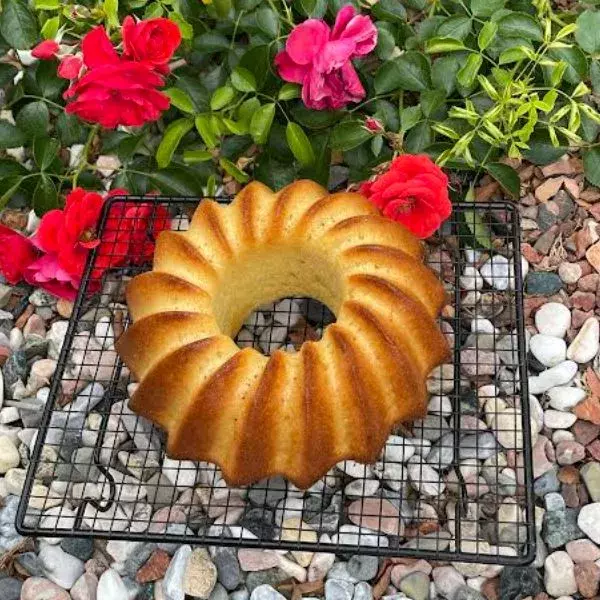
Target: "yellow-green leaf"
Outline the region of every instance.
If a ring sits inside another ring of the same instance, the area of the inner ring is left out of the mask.
[[[498,30],[498,26],[496,22],[492,21],[487,21],[483,26],[478,36],[478,45],[480,50],[485,50],[490,44],[493,40]]]
[[[313,163],[315,159],[315,154],[309,139],[303,130],[297,123],[289,122],[286,128],[286,138],[289,146],[294,156],[303,166],[307,166]]]
[[[201,149],[191,150],[184,150],[183,159],[186,164],[192,164],[200,162],[205,162],[211,160],[213,156],[209,151]]]
[[[223,157],[219,158],[219,163],[222,169],[240,183],[245,183],[249,180],[249,176],[237,167],[234,163],[227,159]]]
[[[235,96],[235,90],[231,87],[226,85],[216,89],[213,94],[210,101],[210,106],[212,110],[219,110],[223,108],[229,104],[233,100]]]
[[[275,103],[270,103],[262,106],[254,112],[250,122],[250,133],[252,137],[257,144],[264,144],[267,140],[275,114]]]
[[[159,168],[165,168],[170,164],[172,157],[183,136],[191,130],[194,125],[194,120],[187,118],[183,118],[175,121],[169,124],[164,133],[156,152],[156,160]]]
[[[118,10],[119,6],[118,4],[118,0],[104,0],[104,11],[106,16],[106,20],[108,27],[119,27],[119,23]]]
[[[187,113],[193,114],[195,111],[192,99],[190,97],[185,91],[179,88],[172,87],[163,91],[169,97],[171,104],[180,110]]]

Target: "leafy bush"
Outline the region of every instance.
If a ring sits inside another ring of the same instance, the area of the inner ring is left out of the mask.
[[[400,152],[427,153],[449,168],[491,174],[513,195],[518,195],[518,177],[501,159],[524,157],[536,163],[551,162],[571,147],[583,148],[587,179],[600,186],[600,152],[595,144],[600,122],[594,94],[600,91],[600,13],[591,8],[577,14],[555,14],[549,0],[380,0],[360,9],[374,21],[378,36],[375,50],[353,61],[366,93],[364,100],[337,110],[314,110],[304,106],[299,85],[282,81],[273,62],[294,27],[311,17],[332,23],[346,0],[161,0],[108,0],[75,4],[49,0],[4,0],[0,21],[1,50],[0,81],[5,97],[0,128],[0,205],[31,203],[39,215],[60,204],[60,198],[75,185],[97,190],[110,184],[140,195],[155,190],[168,194],[194,195],[214,193],[224,180],[242,183],[253,177],[277,188],[300,176],[328,183],[331,165],[342,165],[351,182],[367,179],[375,168]],[[104,25],[114,45],[121,43],[121,25],[128,14],[141,19],[167,17],[178,25],[183,40],[172,60],[164,91],[172,104],[159,120],[137,127],[101,128],[65,111],[64,94],[70,83],[57,75],[58,60],[35,60],[30,51],[43,39],[60,41],[59,56],[77,53],[82,37],[97,25]]]

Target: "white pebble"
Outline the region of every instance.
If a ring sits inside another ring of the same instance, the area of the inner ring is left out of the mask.
[[[495,255],[482,265],[480,272],[485,281],[494,288],[501,291],[508,289],[510,282],[510,264],[508,259],[501,255]]]
[[[590,317],[585,321],[577,335],[571,343],[567,351],[567,357],[572,360],[578,363],[585,363],[591,361],[596,355],[600,346],[600,325],[596,317]]]
[[[575,387],[561,386],[548,389],[547,393],[549,400],[549,405],[554,409],[561,411],[569,411],[585,398],[587,394],[583,389]]]
[[[567,355],[567,348],[566,343],[563,339],[543,334],[537,334],[532,337],[530,341],[530,350],[537,360],[546,367],[552,367],[564,361]]]
[[[571,322],[571,314],[568,308],[562,304],[554,302],[550,302],[542,306],[535,314],[535,323],[539,333],[553,336],[563,338],[570,326]]]
[[[476,290],[480,290],[483,288],[484,282],[482,277],[476,267],[470,265],[466,265],[463,271],[463,275],[459,278],[460,286],[464,289],[468,291]]]
[[[551,554],[545,559],[544,566],[545,567],[544,580],[546,591],[551,596],[558,597],[577,593],[577,585],[574,572],[574,563],[566,551],[558,551]]]
[[[573,425],[578,418],[575,414],[558,410],[546,410],[544,416],[544,423],[547,428],[552,429],[567,429]]]
[[[569,383],[577,373],[578,369],[577,363],[567,360],[553,367],[541,372],[538,376],[529,376],[529,389],[530,393],[535,394],[543,393],[553,387],[564,385]]]

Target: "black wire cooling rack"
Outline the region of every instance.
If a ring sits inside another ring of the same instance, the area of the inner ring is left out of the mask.
[[[506,203],[458,204],[439,236],[428,244],[428,263],[439,275],[450,295],[439,322],[454,350],[451,362],[436,369],[427,382],[431,397],[427,418],[397,428],[375,465],[342,462],[308,490],[300,490],[278,477],[241,489],[227,488],[218,468],[210,464],[170,460],[165,454],[163,432],[127,408],[134,384],[114,350],[114,342],[129,322],[123,291],[131,277],[150,268],[154,227],[139,231],[135,206],[154,222],[170,213],[172,229],[185,229],[198,202],[197,198],[128,197],[111,199],[105,206],[99,231],[104,242],[92,252],[71,319],[54,327],[66,329],[55,375],[33,450],[17,517],[17,528],[23,535],[68,537],[89,536],[115,539],[219,545],[293,551],[296,562],[306,568],[314,552],[409,557],[483,563],[526,564],[535,554],[531,453],[532,434],[526,370],[518,216],[514,206]],[[334,317],[322,304],[307,298],[287,298],[258,309],[249,317],[237,338],[239,346],[252,345],[267,354],[280,346],[292,352],[306,339],[317,339]],[[285,553],[273,552],[271,558],[275,567]]]

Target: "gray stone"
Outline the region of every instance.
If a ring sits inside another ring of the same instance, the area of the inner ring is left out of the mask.
[[[285,600],[285,596],[281,594],[271,586],[267,584],[264,584],[257,587],[252,591],[250,596],[250,600]]]
[[[217,582],[211,593],[208,600],[228,600],[228,595],[227,591],[224,586]]]
[[[228,547],[217,547],[213,559],[214,563],[217,567],[218,579],[225,589],[231,591],[235,589],[242,583],[243,579],[236,551],[232,548]]]
[[[530,272],[526,280],[526,290],[528,294],[535,295],[551,296],[562,289],[563,283],[558,274],[550,272],[538,271],[538,272]]]
[[[332,566],[327,573],[326,576],[327,579],[341,579],[347,581],[351,583],[357,583],[358,581],[355,577],[350,574],[348,570],[348,562],[335,562]]]
[[[535,595],[543,590],[542,580],[536,568],[532,567],[517,567],[507,566],[502,571],[500,575],[500,585],[499,590],[500,600],[519,600],[523,598]]]
[[[38,577],[42,577],[44,575],[43,570],[43,566],[40,560],[35,552],[25,552],[27,553],[20,554],[16,557],[16,561],[22,569],[23,569],[32,576]]]
[[[348,581],[336,579],[328,579],[325,584],[325,600],[352,600],[354,593],[354,585]]]
[[[550,550],[554,550],[564,545],[568,542],[585,537],[584,533],[580,529],[577,524],[578,509],[570,508],[562,510],[546,511],[544,515],[542,529],[542,536],[547,545]]]
[[[353,600],[373,600],[373,593],[371,585],[364,581],[359,581],[355,586],[354,591]]]
[[[64,538],[61,542],[60,546],[64,551],[73,556],[74,556],[82,561],[86,561],[91,558],[94,548],[94,544],[92,538]]]
[[[360,555],[356,555],[351,557],[347,564],[347,570],[349,574],[357,580],[368,581],[374,578],[378,572],[379,564],[378,558],[374,556]]]
[[[16,578],[11,577],[7,577],[0,580],[0,598],[3,600],[20,600],[21,590],[23,583],[22,581]]]
[[[400,582],[399,589],[410,598],[413,600],[429,600],[430,594],[430,581],[428,575],[420,571],[416,571],[404,576]]]
[[[289,575],[279,567],[275,567],[264,571],[250,572],[246,578],[246,586],[251,593],[258,587],[265,584],[272,586],[276,586],[289,578]]]
[[[185,571],[189,557],[193,551],[189,545],[183,545],[177,551],[171,561],[163,579],[163,589],[166,597],[170,600],[185,600],[185,593],[183,589],[183,584]]]
[[[248,497],[250,501],[259,506],[263,506],[266,504],[269,506],[274,507],[286,496],[287,484],[285,480],[281,477],[272,477],[274,478],[265,479],[257,483],[251,487],[248,493]]]
[[[28,371],[27,359],[25,353],[21,350],[17,350],[10,355],[2,368],[4,379],[5,392],[8,397],[12,397],[12,387],[20,380],[25,382]]]
[[[124,570],[130,577],[134,577],[138,571],[147,561],[155,550],[157,546],[155,543],[145,543],[129,556],[124,563]]]
[[[244,587],[240,589],[235,591],[230,594],[230,599],[233,600],[249,600],[250,594],[248,590]]]
[[[486,600],[485,596],[476,590],[472,588],[467,585],[458,588],[453,599],[454,600]]]
[[[44,572],[46,577],[61,587],[65,589],[69,590],[84,571],[84,562],[69,554],[57,546],[45,545],[39,553],[39,557],[43,565]]]
[[[534,481],[534,491],[535,495],[541,498],[547,494],[553,492],[558,492],[560,489],[560,482],[557,477],[558,467],[555,466]]]

